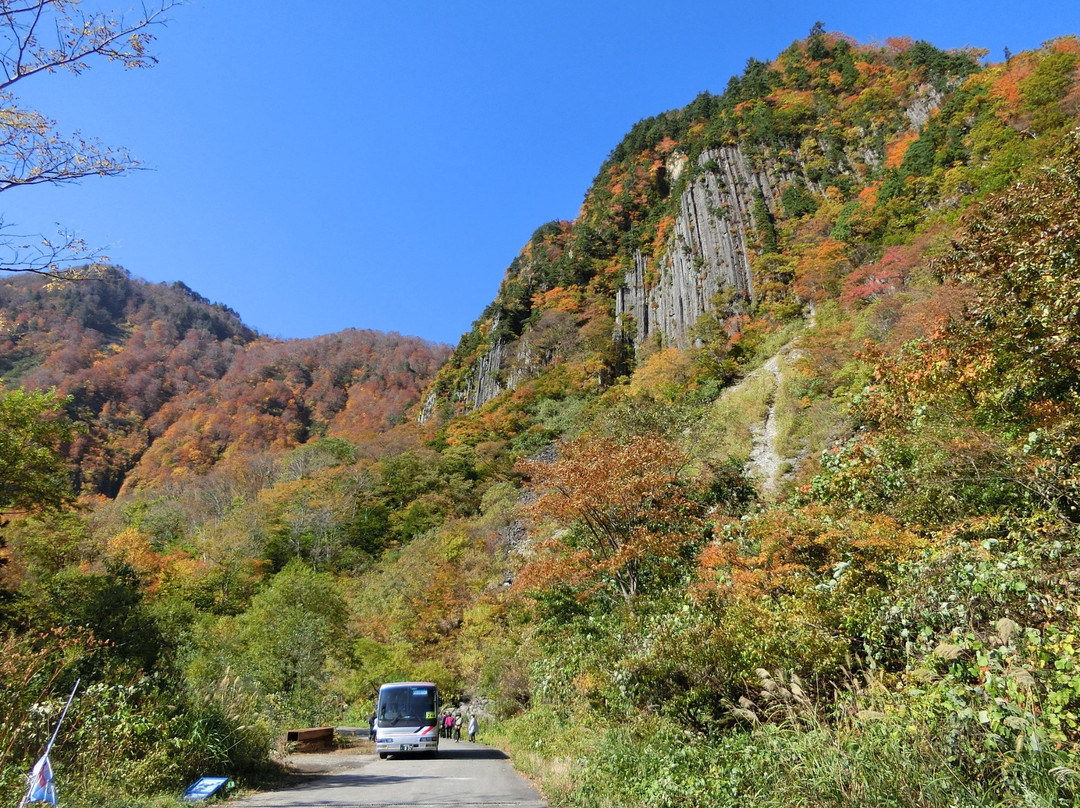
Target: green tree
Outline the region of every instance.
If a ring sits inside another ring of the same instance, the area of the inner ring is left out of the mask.
[[[1020,82],[1020,88],[1024,108],[1031,116],[1032,129],[1041,134],[1066,123],[1067,118],[1059,103],[1072,85],[1077,57],[1071,53],[1058,51],[1050,54],[1042,59],[1032,74]]]
[[[60,451],[62,445],[72,437],[75,427],[62,413],[70,399],[61,396],[54,390],[43,392],[33,392],[17,389],[0,394],[0,514],[27,513],[58,507],[71,499],[71,486],[66,463]]]
[[[67,566],[54,574],[44,573],[34,582],[24,585],[19,592],[17,617],[28,627],[61,627],[72,635],[85,631],[106,644],[100,653],[81,664],[80,673],[89,676],[100,675],[106,666],[112,666],[112,673],[151,672],[167,650],[165,641],[145,600],[145,593],[137,573],[129,564],[107,562],[101,571],[85,572],[74,566]]]
[[[830,55],[829,46],[825,33],[825,24],[821,21],[816,21],[812,27],[808,36],[807,43],[807,54],[810,59],[817,61],[825,59]]]
[[[778,253],[778,239],[774,217],[760,189],[753,188],[753,221],[761,240],[762,253]]]
[[[348,609],[332,577],[312,571],[303,561],[294,560],[282,569],[263,590],[254,597],[249,608],[236,618],[224,617],[203,632],[197,644],[199,648],[188,673],[208,691],[228,673],[239,675],[260,693],[264,712],[276,720],[318,723],[334,717],[334,707],[327,697],[325,689],[331,673],[331,660],[347,656],[345,634]]]

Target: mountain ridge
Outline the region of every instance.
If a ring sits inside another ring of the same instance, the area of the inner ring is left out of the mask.
[[[0,378],[41,390],[52,387],[72,397],[68,411],[90,427],[72,446],[72,458],[80,468],[76,484],[113,497],[126,485],[170,477],[176,469],[204,473],[227,452],[291,448],[317,436],[346,437],[360,444],[400,422],[447,350],[423,339],[358,329],[308,339],[278,340],[262,336],[243,324],[236,313],[223,304],[213,304],[181,283],[153,284],[133,278],[121,268],[107,268],[101,278],[78,280],[59,285],[37,278],[7,278],[0,285]]]
[[[588,322],[635,353],[657,346],[701,344],[693,329],[699,317],[709,313],[726,322],[730,340],[739,339],[738,321],[755,320],[768,330],[802,310],[820,292],[795,278],[796,268],[777,243],[778,227],[790,228],[822,204],[839,206],[831,232],[843,251],[843,230],[853,245],[864,234],[851,235],[852,224],[878,231],[871,239],[911,237],[885,231],[880,221],[887,207],[907,207],[908,230],[928,215],[909,207],[918,192],[904,189],[931,172],[933,162],[959,158],[975,177],[980,168],[953,147],[962,131],[1008,127],[1024,115],[1014,76],[1035,58],[1051,60],[1075,52],[1075,39],[1065,38],[1011,63],[979,65],[977,51],[942,52],[925,42],[897,39],[884,46],[859,45],[846,37],[819,30],[769,64],[750,59],[742,77],[733,77],[723,96],[701,95],[687,106],[638,123],[610,155],[588,192],[578,220],[543,225],[508,268],[497,297],[458,346],[425,404],[422,419],[432,415],[440,398],[461,414],[542,373],[546,361],[534,345],[551,329],[574,330]],[[608,382],[628,371],[627,357],[608,357]],[[579,320],[573,328],[551,310],[561,309]],[[953,129],[951,145],[942,143],[942,129]],[[780,316],[754,316],[770,305]]]

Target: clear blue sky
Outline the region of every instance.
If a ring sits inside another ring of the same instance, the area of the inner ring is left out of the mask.
[[[44,231],[61,221],[137,276],[153,281],[182,280],[200,294],[236,309],[247,324],[270,336],[305,337],[356,327],[398,332],[454,344],[493,298],[505,269],[537,226],[554,219],[573,219],[602,161],[636,121],[687,104],[702,90],[720,93],[751,57],[769,61],[794,40],[804,38],[815,21],[867,43],[905,35],[944,47],[985,47],[992,61],[1080,29],[1080,1],[1017,2],[990,0],[854,2],[691,0],[318,0],[189,0],[157,34],[158,67],[138,72],[103,63],[82,76],[48,75],[20,86],[20,98],[69,129],[128,148],[152,170],[62,187],[12,190],[4,199],[4,219],[24,230]],[[125,10],[132,0],[86,0],[86,5]]]

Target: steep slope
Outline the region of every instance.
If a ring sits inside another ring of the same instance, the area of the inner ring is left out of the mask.
[[[507,270],[497,296],[456,350],[427,396],[421,419],[468,412],[560,365],[595,392],[607,387],[655,350],[671,346],[709,350],[717,360],[720,382],[747,362],[755,342],[801,319],[810,304],[843,296],[845,305],[866,305],[887,291],[904,287],[914,266],[945,237],[942,229],[972,202],[1018,178],[1020,169],[1043,152],[1047,134],[1076,114],[1074,74],[1077,40],[1065,38],[1002,64],[981,66],[976,52],[943,52],[926,43],[900,39],[869,47],[817,29],[769,63],[752,60],[721,96],[702,95],[687,107],[639,122],[609,156],[586,196],[579,219],[542,226]],[[902,244],[903,261],[888,253]]]

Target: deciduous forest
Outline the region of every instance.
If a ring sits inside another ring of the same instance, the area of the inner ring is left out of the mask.
[[[70,805],[135,805],[176,793],[196,776],[221,771],[248,785],[266,776],[287,727],[365,723],[380,681],[427,679],[485,716],[485,739],[500,744],[557,806],[1062,806],[1080,804],[1080,44],[1070,35],[1001,61],[905,39],[865,45],[818,25],[768,63],[751,58],[723,92],[635,123],[599,169],[576,220],[543,223],[509,265],[495,299],[453,349],[394,334],[352,330],[309,340],[270,340],[183,284],[149,285],[120,268],[12,273],[0,281],[0,795],[14,805],[76,678],[83,681],[52,759]]]

